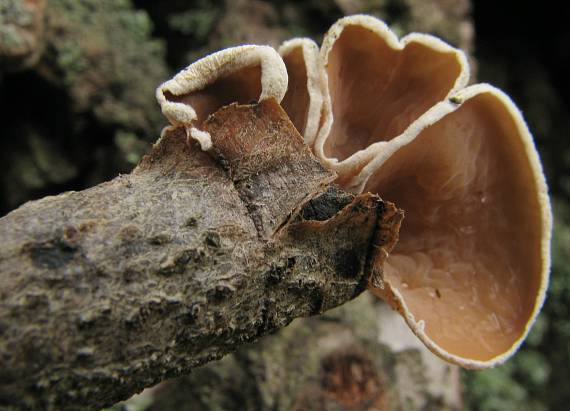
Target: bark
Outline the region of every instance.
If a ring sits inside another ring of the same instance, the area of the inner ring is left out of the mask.
[[[211,154],[185,144],[185,131],[175,128],[166,133],[132,173],[84,191],[67,193],[28,203],[0,220],[0,409],[96,409],[110,405],[164,379],[186,374],[193,368],[219,358],[240,346],[287,325],[293,318],[321,313],[359,295],[396,240],[402,212],[371,194],[352,196],[331,184],[335,177],[315,160],[278,104],[272,101],[256,105],[228,106],[209,118],[205,128],[211,133],[215,149]]]
[[[463,410],[460,369],[444,362],[429,352],[402,321],[399,315],[371,294],[365,293],[354,300],[320,316],[297,320],[277,334],[263,339],[250,346],[243,347],[234,354],[196,370],[190,375],[166,382],[128,401],[128,409],[151,411],[226,411],[239,410],[262,411],[360,411],[371,410],[394,411],[432,411],[439,410],[456,411]],[[116,410],[126,409],[117,405]]]

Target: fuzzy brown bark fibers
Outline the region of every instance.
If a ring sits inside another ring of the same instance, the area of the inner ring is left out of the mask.
[[[402,216],[400,210],[370,194],[352,196],[331,184],[335,177],[315,160],[278,104],[272,101],[246,106],[229,105],[210,117],[205,127],[211,133],[215,150],[208,154],[186,144],[184,130],[168,131],[132,173],[81,192],[70,192],[26,204],[0,220],[0,409],[97,409],[112,404],[162,380],[188,373],[192,368],[221,357],[245,344],[286,325],[295,318],[320,313],[354,298],[364,290],[378,259],[392,248]]]

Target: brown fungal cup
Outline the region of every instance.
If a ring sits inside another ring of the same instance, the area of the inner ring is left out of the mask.
[[[398,244],[370,283],[369,289],[399,311],[413,332],[438,356],[465,367],[484,368],[498,364],[512,355],[524,340],[543,303],[548,280],[550,257],[551,214],[546,184],[536,149],[522,115],[507,95],[492,86],[481,84],[467,87],[469,70],[464,53],[431,36],[413,33],[399,40],[383,22],[368,16],[352,16],[337,21],[325,36],[320,52],[310,39],[293,39],[280,48],[281,57],[257,45],[230,49],[205,58],[161,86],[157,93],[162,109],[174,126],[185,126],[200,143],[199,128],[206,115],[228,102],[271,97],[281,102],[291,119],[321,162],[338,173],[337,183],[355,192],[371,191],[406,210]]]
[[[481,368],[504,361],[515,351],[526,336],[543,302],[549,271],[550,211],[546,187],[532,139],[520,114],[508,97],[489,85],[476,85],[460,91],[461,106],[442,106],[435,112],[442,117],[423,128],[415,136],[402,136],[398,151],[384,161],[370,164],[370,174],[363,190],[377,192],[385,199],[394,201],[407,212],[398,241],[384,268],[383,287],[373,287],[372,291],[389,302],[400,311],[412,329],[433,352],[448,360],[467,367]]]
[[[306,144],[312,146],[319,130],[324,108],[326,87],[326,76],[321,61],[317,44],[309,39],[301,38],[287,41],[280,46],[279,52],[284,61],[289,76],[287,91],[281,104],[303,137]]]
[[[158,87],[156,96],[163,113],[173,126],[185,127],[189,138],[193,138],[199,142],[203,150],[211,149],[211,139],[208,133],[200,129],[207,116],[220,108],[234,102],[245,104],[254,101],[260,101],[272,98],[279,102],[283,99],[287,88],[287,72],[284,64],[278,53],[273,48],[266,46],[245,45],[226,49],[210,55],[198,61]]]

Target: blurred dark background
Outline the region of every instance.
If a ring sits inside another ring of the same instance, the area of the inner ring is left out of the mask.
[[[570,271],[570,111],[570,12],[554,7],[552,2],[513,2],[508,12],[498,10],[496,2],[459,0],[304,0],[247,1],[243,0],[83,0],[0,0],[0,216],[27,201],[69,190],[80,190],[130,171],[155,140],[165,122],[153,97],[156,86],[196,59],[212,50],[241,43],[266,43],[275,45],[292,36],[308,36],[318,40],[334,21],[345,14],[368,13],[384,19],[400,36],[410,31],[430,32],[467,51],[473,59],[477,81],[488,82],[504,89],[521,108],[534,135],[547,175],[555,212],[552,280],[545,308],[522,350],[506,365],[484,372],[464,372],[466,407],[473,410],[566,410],[570,401]]]

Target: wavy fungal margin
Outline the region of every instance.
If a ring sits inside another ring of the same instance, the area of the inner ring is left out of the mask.
[[[448,361],[470,368],[486,368],[503,362],[515,352],[528,333],[544,301],[550,269],[551,210],[544,175],[532,137],[519,110],[508,96],[488,84],[468,86],[469,68],[463,52],[430,35],[414,33],[400,39],[380,20],[359,14],[338,20],[325,35],[321,49],[310,39],[293,39],[283,44],[278,52],[267,46],[243,46],[226,49],[201,59],[159,87],[157,97],[164,113],[174,127],[185,127],[188,138],[197,140],[206,151],[213,144],[201,126],[207,117],[225,104],[273,99],[282,104],[301,136],[324,165],[338,173],[337,183],[357,193],[371,192],[397,204],[407,212],[401,228],[399,241],[368,287],[400,313],[411,329],[433,353]]]

